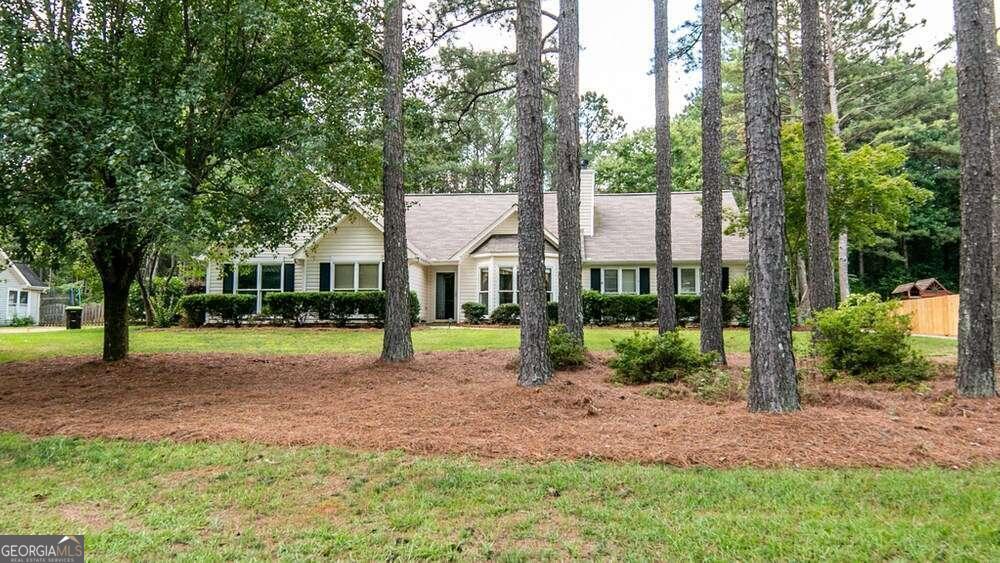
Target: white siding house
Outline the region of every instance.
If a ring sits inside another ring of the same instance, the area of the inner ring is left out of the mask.
[[[39,319],[41,296],[48,288],[27,264],[11,261],[7,255],[0,248],[0,326],[9,325],[14,319],[30,317],[36,325]]]
[[[517,193],[415,195],[407,195],[407,234],[410,288],[419,296],[423,321],[462,320],[461,304],[472,301],[483,303],[491,310],[504,303],[517,302]],[[222,263],[209,263],[206,286],[208,292],[233,292],[257,295],[259,304],[268,291],[353,291],[382,288],[383,235],[379,213],[358,205],[327,229],[312,236],[303,235],[274,250]],[[656,290],[654,220],[655,193],[608,194],[595,191],[594,171],[584,170],[581,177],[581,237],[583,244],[583,288],[609,293],[648,293]],[[672,202],[672,237],[675,283],[678,293],[700,294],[700,276],[701,206],[699,193],[676,192]],[[557,204],[555,193],[544,194],[545,260],[553,300],[557,300],[558,272]],[[748,252],[747,239],[738,236],[722,235],[723,282],[745,275]],[[736,208],[731,192],[723,195],[723,206]]]

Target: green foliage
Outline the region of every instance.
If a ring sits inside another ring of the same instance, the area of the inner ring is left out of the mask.
[[[612,380],[619,383],[631,385],[655,382],[674,382],[693,371],[706,368],[712,365],[714,358],[713,354],[702,354],[694,343],[682,337],[678,330],[658,335],[637,332],[631,337],[613,342],[616,355],[608,364],[615,371]]]
[[[583,345],[571,336],[564,325],[556,325],[551,327],[548,332],[549,350],[549,355],[553,368],[558,370],[574,368],[582,366],[585,362],[585,350]]]
[[[14,315],[9,319],[8,326],[15,327],[27,327],[34,326],[35,322],[33,318],[29,316],[18,316]]]
[[[823,360],[823,368],[832,375],[844,374],[869,382],[912,383],[928,379],[931,375],[930,366],[926,359],[910,346],[910,320],[908,316],[895,314],[899,303],[895,301],[883,301],[877,294],[855,295],[851,296],[837,308],[816,313],[813,321],[820,337],[813,343]]]
[[[181,278],[154,276],[150,291],[150,299],[153,309],[153,325],[160,328],[165,328],[176,325],[180,321],[181,311],[179,302],[186,292],[186,283]],[[129,315],[132,322],[142,322],[145,318],[145,309],[142,298],[141,289],[137,282],[132,284],[129,293]]]
[[[725,296],[725,301],[729,303],[730,307],[730,316],[725,318],[731,319],[741,326],[749,326],[750,306],[750,289],[749,278],[746,276],[742,276],[731,280],[729,289]]]
[[[582,297],[584,321],[586,324],[601,325],[638,324],[651,322],[657,318],[657,299],[655,295],[647,294],[606,294],[590,290],[584,292]],[[675,296],[677,321],[681,324],[697,323],[700,317],[700,296],[696,295],[679,294]],[[733,308],[728,295],[723,295],[723,323],[729,323],[733,316]]]
[[[251,295],[231,294],[196,294],[186,296],[180,299],[180,306],[184,311],[188,324],[194,326],[204,325],[206,313],[209,318],[219,319],[223,324],[231,324],[238,327],[244,319],[254,313],[256,306],[256,297]]]
[[[463,316],[469,324],[482,324],[487,315],[487,307],[479,302],[467,302],[462,305]]]
[[[511,325],[518,324],[520,319],[520,309],[518,304],[514,303],[510,303],[500,305],[494,309],[490,316],[490,324]]]
[[[265,295],[265,314],[273,315],[286,322],[291,322],[300,327],[311,318],[323,321],[332,321],[339,326],[346,326],[351,320],[360,319],[381,326],[385,319],[385,291],[361,291],[357,292],[278,292]],[[417,293],[410,291],[410,318],[412,323],[419,322],[420,305]]]
[[[742,400],[745,392],[744,382],[732,376],[730,372],[724,369],[710,368],[693,371],[683,376],[684,383],[688,385],[698,400],[708,403]]]

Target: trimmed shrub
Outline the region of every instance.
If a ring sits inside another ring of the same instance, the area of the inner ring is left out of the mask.
[[[714,359],[713,354],[702,354],[694,344],[684,339],[677,330],[659,335],[637,332],[631,337],[613,342],[617,356],[609,362],[609,366],[615,371],[611,381],[630,385],[654,382],[673,382],[694,371],[710,367]]]
[[[462,311],[467,322],[475,325],[482,324],[487,315],[487,306],[484,305],[478,302],[467,302],[462,305]]]
[[[587,325],[641,324],[654,321],[657,317],[657,296],[649,294],[604,294],[594,291],[585,291],[582,296],[584,321]],[[675,296],[676,311],[678,324],[683,325],[699,322],[701,296],[680,294]],[[723,324],[731,322],[734,310],[730,296],[725,294],[722,301]]]
[[[550,328],[548,333],[549,347],[549,355],[553,368],[558,370],[579,367],[583,365],[585,361],[584,347],[571,336],[564,325],[555,325]]]
[[[913,383],[931,378],[930,363],[911,347],[909,340],[910,330],[910,316],[896,314],[898,301],[882,301],[878,294],[852,295],[837,308],[816,312],[813,321],[818,334],[814,344],[816,350],[823,359],[822,369],[832,378],[840,374],[851,376],[870,383]]]
[[[724,314],[724,319],[729,319],[733,320],[740,326],[749,326],[750,304],[750,291],[749,280],[745,275],[732,280],[723,302]],[[725,311],[728,302],[729,313]]]
[[[244,318],[254,313],[256,306],[256,297],[251,295],[231,294],[198,294],[183,297],[180,301],[180,306],[184,311],[189,323],[195,326],[200,326],[204,323],[205,313],[210,317],[220,318],[223,323],[238,326]]]
[[[518,324],[520,319],[520,309],[518,304],[512,303],[503,304],[494,309],[490,316],[490,324],[502,324],[509,325]]]
[[[269,313],[282,319],[287,322],[294,322],[296,326],[301,326],[310,316],[322,321],[332,321],[339,326],[345,326],[351,320],[359,317],[379,326],[385,323],[385,291],[362,291],[360,292],[285,292],[268,294],[265,298]],[[412,323],[419,322],[420,304],[416,293],[410,291],[410,318]]]

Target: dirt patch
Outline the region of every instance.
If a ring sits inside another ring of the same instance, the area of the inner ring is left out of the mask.
[[[803,383],[804,411],[786,416],[750,415],[741,400],[708,405],[687,396],[665,401],[644,387],[621,387],[608,383],[610,372],[600,361],[593,361],[586,369],[558,374],[551,385],[529,391],[515,386],[516,374],[504,368],[513,358],[513,350],[422,354],[403,366],[384,365],[362,356],[252,357],[237,355],[139,355],[113,365],[73,358],[3,364],[0,376],[0,429],[38,436],[51,434],[192,441],[238,439],[281,445],[326,444],[369,450],[401,449],[418,454],[468,454],[481,457],[535,460],[584,457],[707,466],[905,467],[919,465],[963,466],[1000,460],[1000,400],[976,401],[954,397],[952,378],[941,377],[913,391],[829,383],[810,377]],[[733,377],[745,375],[746,356],[730,356]]]

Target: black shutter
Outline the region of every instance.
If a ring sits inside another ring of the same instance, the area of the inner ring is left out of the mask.
[[[590,268],[590,290],[601,292],[601,268]]]
[[[380,284],[381,290],[385,291],[386,287],[386,270],[384,266],[384,260],[380,265],[381,279]]]
[[[679,275],[678,268],[672,268],[673,282],[673,291],[675,295],[679,294],[679,289],[678,285],[679,279]]]
[[[283,265],[283,291],[288,292],[295,292],[295,265],[287,263]]]
[[[331,263],[320,263],[320,278],[319,289],[322,293],[322,291],[331,291]]]
[[[650,268],[639,268],[639,294],[650,294]]]
[[[232,264],[223,264],[222,269],[223,293],[229,294],[234,292],[234,269]]]
[[[729,291],[730,272],[728,267],[722,267],[721,282],[721,292],[725,293]]]

